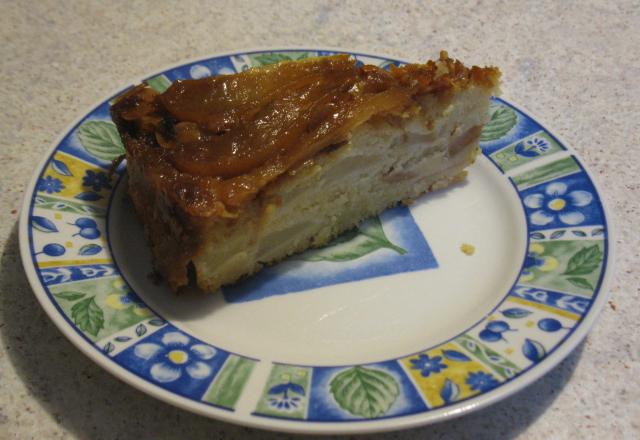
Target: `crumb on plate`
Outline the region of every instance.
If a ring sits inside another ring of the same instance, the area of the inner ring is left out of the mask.
[[[467,243],[463,243],[462,245],[461,243],[460,249],[463,253],[469,256],[472,256],[475,252],[475,247],[472,245]]]

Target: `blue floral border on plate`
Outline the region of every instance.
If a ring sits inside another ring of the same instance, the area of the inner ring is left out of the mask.
[[[500,98],[494,98],[488,139],[481,142],[483,153],[509,180],[520,197],[527,220],[527,251],[518,278],[500,304],[478,323],[451,339],[417,353],[369,364],[327,367],[273,364],[262,395],[257,398],[254,415],[273,418],[327,422],[368,420],[402,416],[447,407],[492,391],[528,371],[550,355],[570,337],[588,314],[601,289],[608,262],[609,242],[606,217],[594,184],[580,163],[555,136],[522,111]],[[42,275],[57,268],[54,258],[40,262],[32,231],[59,232],[53,220],[33,214],[36,208],[36,198],[47,198],[52,193],[33,191],[29,208],[29,218],[37,223],[27,231],[31,253],[31,263],[49,300],[72,328],[105,356],[144,380],[189,399],[232,411],[257,360],[204,343],[172,326],[147,307],[134,292],[127,291],[125,279],[122,293],[110,294],[96,291],[94,295],[59,290],[68,283],[47,283]],[[106,121],[111,97],[96,107],[71,129],[50,155],[46,165],[39,173],[40,178],[52,167],[63,177],[71,174],[70,167],[60,167],[59,153],[74,157],[78,166],[105,172],[110,161],[94,157],[79,146],[77,129],[88,120]],[[303,54],[307,52],[323,55],[335,52],[299,49],[247,52],[196,61],[150,77],[171,80],[191,75],[241,70],[255,61],[251,56]],[[102,337],[89,317],[97,314],[95,301],[101,294],[116,309],[126,303],[132,324]],[[379,396],[374,405],[364,406],[340,390],[366,382],[362,377],[383,385],[368,391]],[[67,266],[72,281],[99,279],[84,276],[97,264],[119,272],[114,262],[94,263],[89,259]],[[86,207],[94,212],[107,211],[110,203],[82,193],[64,208],[70,210]],[[186,367],[161,369],[151,353],[153,343]],[[83,245],[86,254],[105,252],[109,245],[105,222],[101,242]],[[375,62],[386,66],[402,62],[363,54],[351,54],[366,63]],[[220,398],[220,388],[235,380],[243,385],[233,393]],[[497,347],[505,342],[517,346],[520,352],[499,351]],[[49,248],[54,254],[65,246],[58,243],[59,248]],[[57,189],[51,186],[53,177],[42,188]],[[536,326],[536,333],[521,331]],[[59,213],[63,220],[68,214],[61,209]],[[565,267],[564,273],[555,274],[559,267]],[[56,203],[55,196],[45,203]],[[579,188],[568,191],[571,184]]]

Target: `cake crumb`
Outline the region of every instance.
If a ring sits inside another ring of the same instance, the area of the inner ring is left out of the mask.
[[[475,252],[475,247],[472,245],[467,243],[463,243],[462,245],[461,243],[460,249],[463,253],[469,256],[472,256]]]

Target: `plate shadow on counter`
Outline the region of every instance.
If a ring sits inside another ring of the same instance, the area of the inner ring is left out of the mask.
[[[90,361],[63,336],[45,314],[31,291],[20,260],[18,241],[18,226],[16,222],[10,234],[0,261],[0,337],[6,354],[25,390],[60,426],[61,430],[74,434],[79,438],[211,438],[300,439],[305,436],[285,435],[242,427],[205,418],[179,409],[154,399],[121,382]],[[396,438],[513,438],[521,433],[551,406],[572,375],[585,347],[584,340],[566,359],[538,381],[511,397],[487,408],[461,418],[411,430],[376,435],[366,437],[382,440]],[[3,409],[3,422],[9,425],[13,424],[8,407]],[[37,418],[38,410],[34,415],[22,414],[21,419]],[[2,372],[3,380],[9,379],[9,372]]]

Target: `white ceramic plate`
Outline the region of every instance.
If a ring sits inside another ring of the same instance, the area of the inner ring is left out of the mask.
[[[106,174],[112,159],[124,151],[108,112],[108,99],[81,117],[57,142],[37,170],[26,194],[20,224],[21,252],[25,269],[39,302],[61,331],[90,358],[124,381],[160,399],[196,413],[247,426],[304,433],[351,433],[406,428],[454,417],[495,402],[530,384],[563,359],[584,337],[606,299],[605,281],[610,270],[611,250],[610,230],[597,188],[575,154],[530,115],[497,97],[491,104],[491,121],[482,133],[482,154],[464,183],[420,199],[413,206],[390,209],[331,246],[290,259],[215,295],[188,294],[178,297],[150,281],[150,255],[125,193],[126,167],[122,164],[112,179]],[[180,65],[146,79],[160,91],[175,79],[237,72],[255,65],[337,52],[333,50],[273,49],[221,55]],[[384,66],[400,61],[353,52],[358,61]],[[473,256],[461,251],[462,244],[475,247]]]

